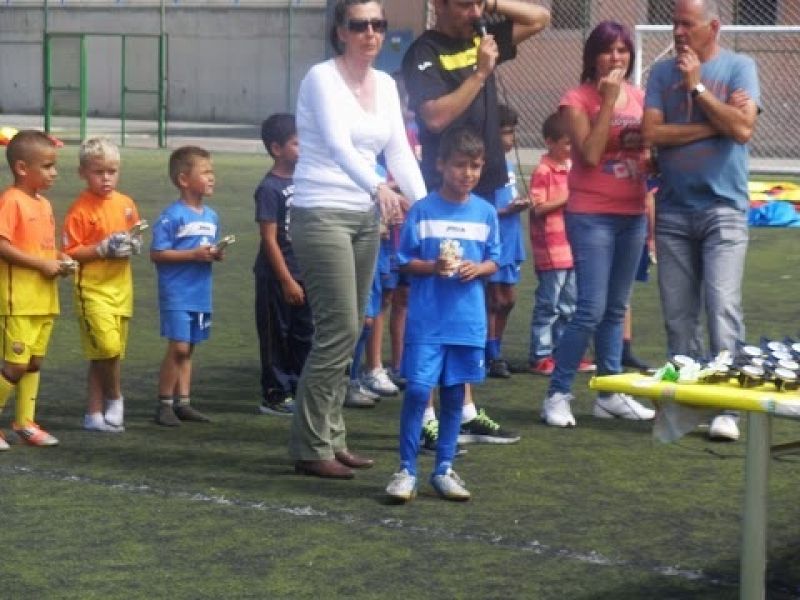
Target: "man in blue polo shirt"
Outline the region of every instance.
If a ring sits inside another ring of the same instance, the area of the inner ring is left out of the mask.
[[[745,339],[740,289],[748,240],[746,212],[748,201],[748,142],[753,132],[760,102],[760,96],[755,63],[752,59],[719,46],[720,17],[715,0],[676,0],[673,16],[674,39],[677,56],[654,65],[647,86],[643,127],[644,138],[655,148],[662,179],[656,202],[656,243],[659,266],[659,284],[670,355],[683,354],[703,359],[705,351],[696,344],[701,308],[705,304],[711,355],[724,350],[735,351],[736,343]],[[739,436],[737,413],[717,414],[708,430],[711,439],[736,440]]]

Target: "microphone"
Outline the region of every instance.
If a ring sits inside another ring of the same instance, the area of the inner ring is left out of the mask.
[[[482,17],[473,21],[472,25],[476,32],[481,38],[487,36],[486,20]]]

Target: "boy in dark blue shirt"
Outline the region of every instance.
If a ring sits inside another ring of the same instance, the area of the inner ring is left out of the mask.
[[[254,267],[256,290],[255,309],[260,351],[262,399],[259,409],[261,413],[290,417],[294,409],[293,398],[299,377],[310,349],[313,328],[310,307],[307,301],[299,267],[295,258],[288,230],[291,204],[294,191],[293,174],[298,158],[298,141],[294,115],[277,112],[262,122],[262,141],[274,164],[255,191],[255,219],[259,226],[261,243]]]

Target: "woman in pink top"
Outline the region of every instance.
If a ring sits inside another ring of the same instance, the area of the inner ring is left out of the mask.
[[[574,398],[571,389],[578,366],[593,334],[598,375],[619,374],[623,339],[623,321],[632,285],[646,235],[646,218],[644,214],[645,181],[643,172],[644,150],[640,128],[643,111],[643,93],[626,81],[632,71],[634,48],[626,26],[605,20],[596,26],[585,42],[581,85],[567,92],[559,104],[571,139],[573,165],[568,179],[569,193],[565,214],[566,230],[573,254],[578,292],[576,313],[564,332],[554,354],[555,366],[541,414],[542,420],[550,426],[568,427],[576,424],[570,405]],[[652,419],[655,413],[625,394],[600,394],[595,401],[593,415],[601,418]]]

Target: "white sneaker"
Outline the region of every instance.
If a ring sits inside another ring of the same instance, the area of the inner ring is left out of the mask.
[[[593,409],[593,415],[598,418],[610,419],[613,418],[619,418],[631,420],[653,420],[655,417],[655,411],[644,406],[637,401],[630,395],[622,393],[613,393],[609,395],[598,395],[595,401]]]
[[[105,420],[102,413],[94,413],[92,414],[86,414],[84,417],[83,428],[89,431],[93,431],[111,433],[120,433],[124,432],[124,427],[113,425]]]
[[[109,424],[116,427],[122,427],[124,418],[124,401],[122,397],[116,399],[108,400],[104,417],[105,421]]]
[[[367,389],[358,381],[352,381],[348,383],[344,402],[344,406],[350,408],[371,408],[376,406],[376,400],[381,397]]]
[[[384,368],[380,367],[362,375],[361,381],[363,386],[374,393],[380,396],[394,396],[399,392],[399,388],[392,382]]]
[[[10,446],[1,431],[0,434],[0,451],[6,451],[10,450]]]
[[[455,501],[465,501],[470,499],[471,495],[465,486],[465,482],[455,473],[452,468],[448,468],[444,475],[433,475],[431,478],[431,483],[435,490],[442,498]]]
[[[735,441],[739,439],[740,433],[738,426],[738,415],[720,414],[715,417],[711,422],[708,432],[708,437],[711,439],[725,441]]]
[[[404,468],[400,471],[393,474],[392,478],[387,487],[386,492],[389,497],[395,501],[406,502],[411,500],[416,496],[417,490],[417,478],[410,474],[408,470]]]
[[[545,398],[541,413],[541,420],[550,426],[557,427],[576,427],[576,421],[572,413],[570,404],[574,398],[573,394],[556,392]]]

